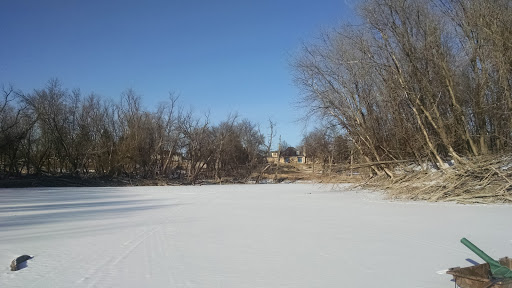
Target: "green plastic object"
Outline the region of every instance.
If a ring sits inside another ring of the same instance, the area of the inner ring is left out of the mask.
[[[492,278],[504,279],[502,278],[512,279],[512,271],[507,267],[503,266],[497,261],[490,257],[471,242],[465,238],[461,238],[461,243],[463,244],[477,255],[482,259],[489,264],[491,272]]]

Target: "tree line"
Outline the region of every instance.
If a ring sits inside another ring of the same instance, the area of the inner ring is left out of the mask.
[[[0,173],[4,175],[15,175],[44,173],[53,174],[71,173],[78,175],[87,175],[153,178],[161,177],[185,179],[193,183],[202,178],[221,180],[225,178],[244,180],[249,178],[266,160],[267,143],[257,124],[232,114],[218,124],[212,124],[209,116],[197,117],[190,111],[186,111],[178,104],[178,97],[171,94],[167,102],[158,105],[155,111],[148,111],[142,108],[140,96],[131,89],[124,91],[119,102],[103,99],[95,94],[83,95],[79,89],[69,90],[63,88],[59,80],[53,79],[42,89],[37,89],[30,93],[23,93],[10,86],[3,86],[0,107]]]
[[[362,162],[372,163],[373,173],[393,177],[393,172],[388,163],[410,160],[419,163],[431,162],[439,169],[447,168],[447,160],[463,165],[477,156],[510,153],[512,144],[512,2],[508,0],[366,0],[357,8],[363,23],[356,25],[344,25],[323,33],[316,40],[304,45],[302,51],[293,63],[294,77],[302,92],[302,101],[312,114],[318,116],[330,127],[337,127],[355,149]]]
[[[324,126],[305,135],[302,144],[309,163],[320,163],[324,169],[333,163],[367,164],[375,174],[393,176],[392,163],[412,161],[418,164],[431,163],[440,170],[448,167],[448,161],[465,166],[475,156],[510,154],[512,142],[512,1],[508,0],[364,0],[358,9],[362,22],[356,25],[342,25],[320,35],[316,41],[305,44],[292,65],[295,82],[302,92],[302,102],[311,115],[319,117]],[[220,180],[227,177],[245,180],[260,169],[270,151],[275,134],[272,121],[269,137],[265,137],[256,124],[236,116],[229,116],[219,124],[212,123],[208,116],[196,117],[191,111],[183,111],[176,96],[170,95],[168,102],[158,106],[154,112],[142,109],[140,96],[132,90],[126,90],[118,102],[104,99],[94,94],[84,95],[78,89],[67,91],[58,80],[50,80],[46,87],[26,94],[4,85],[0,97],[0,174],[15,175],[38,173],[66,173],[153,178],[158,177],[185,178],[192,182],[204,177]]]

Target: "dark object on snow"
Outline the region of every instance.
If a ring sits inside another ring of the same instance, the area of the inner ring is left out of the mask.
[[[489,264],[485,263],[479,265],[461,268],[460,267],[450,268],[446,273],[452,275],[455,282],[458,287],[465,288],[484,288],[491,287],[508,288],[512,288],[512,279],[492,279]],[[512,268],[512,258],[505,257],[498,260],[500,264],[507,267]]]
[[[22,268],[22,264],[28,260],[34,258],[28,255],[23,255],[18,257],[12,261],[10,266],[11,270],[12,271],[16,271],[21,269]]]
[[[462,237],[461,242],[463,244],[476,254],[482,259],[489,264],[492,277],[496,279],[512,279],[512,272],[509,267],[503,265],[489,256],[468,240]]]
[[[506,257],[502,258],[497,261],[489,256],[465,238],[460,241],[477,255],[487,262],[487,263],[477,265],[463,268],[457,267],[449,269],[446,273],[452,275],[457,285],[462,288],[486,288],[491,287],[512,288],[512,278],[509,278],[510,276],[509,272],[512,267],[512,259]]]

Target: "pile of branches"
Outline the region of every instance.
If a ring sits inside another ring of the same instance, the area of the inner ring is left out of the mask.
[[[432,171],[427,170],[415,171],[402,169],[403,173],[392,179],[375,178],[367,181],[362,186],[376,188],[383,188],[388,191],[389,197],[393,199],[415,200],[435,202],[440,201],[451,201],[464,204],[489,203],[512,203],[512,156],[504,156],[498,157],[494,156],[492,157],[475,157],[470,159],[466,159],[465,163],[455,165],[447,169]]]

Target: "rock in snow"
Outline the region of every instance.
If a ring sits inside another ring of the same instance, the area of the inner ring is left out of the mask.
[[[10,266],[11,270],[11,271],[15,271],[20,270],[27,260],[34,258],[28,255],[22,255],[13,260],[12,261]]]

